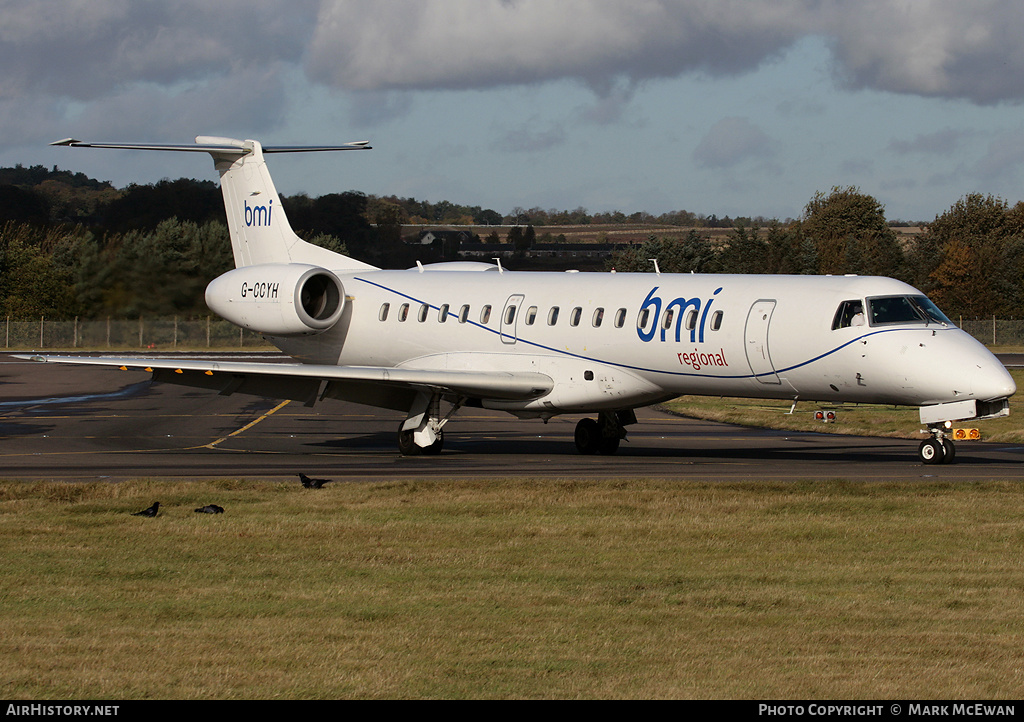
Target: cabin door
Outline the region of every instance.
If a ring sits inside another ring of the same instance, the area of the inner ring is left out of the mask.
[[[508,344],[515,344],[517,340],[517,328],[518,318],[521,312],[521,308],[524,297],[522,294],[514,294],[508,298],[501,315],[500,324],[500,336],[503,343]]]
[[[775,371],[769,352],[769,329],[770,321],[776,305],[776,301],[763,299],[755,302],[749,311],[745,329],[746,349],[746,355],[752,372],[758,381],[765,384],[780,384],[781,382]]]

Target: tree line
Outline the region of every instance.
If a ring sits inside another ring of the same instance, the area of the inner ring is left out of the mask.
[[[682,240],[656,236],[615,254],[607,264],[619,271],[651,271],[656,257],[663,272],[692,272],[885,275],[907,281],[932,297],[948,315],[1024,317],[1024,202],[1011,206],[998,196],[967,194],[916,234],[899,234],[876,199],[854,187],[837,187],[814,195],[798,219],[729,218],[731,231],[723,238],[702,231],[711,219],[680,211],[656,217],[645,214],[589,214],[583,209],[560,211],[516,208],[506,216],[480,207],[371,196],[353,190],[313,198],[303,195],[281,197],[293,229],[306,240],[383,267],[404,267],[441,260],[441,248],[403,244],[402,226],[412,223],[451,225],[512,224],[505,240],[522,253],[537,240],[533,226],[614,222],[693,226]],[[205,316],[204,288],[210,280],[233,266],[220,191],[215,182],[181,179],[115,189],[110,184],[55,168],[0,168],[0,313],[12,319],[134,317],[153,315]],[[499,234],[481,229],[493,243]]]
[[[694,228],[680,241],[650,237],[646,242],[614,255],[607,265],[619,271],[649,271],[654,268],[650,259],[657,258],[661,272],[701,273],[879,275],[904,280],[929,295],[950,317],[1024,317],[1024,201],[1012,206],[999,197],[977,193],[966,195],[915,234],[901,235],[886,221],[882,204],[855,187],[835,187],[827,194],[819,191],[807,205],[800,219],[786,223],[772,221],[765,226],[737,224],[723,241],[714,241]]]

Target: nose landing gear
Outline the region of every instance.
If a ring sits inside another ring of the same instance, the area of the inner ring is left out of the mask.
[[[955,456],[955,447],[952,440],[946,434],[944,427],[932,426],[929,430],[933,437],[921,443],[919,447],[919,457],[924,464],[946,464],[953,463]]]

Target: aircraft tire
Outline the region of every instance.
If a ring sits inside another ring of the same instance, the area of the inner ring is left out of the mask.
[[[952,440],[948,439],[943,439],[942,443],[944,452],[943,455],[942,463],[946,464],[950,464],[954,462],[955,454],[955,446]]]
[[[407,431],[403,430],[400,424],[398,434],[398,450],[404,456],[411,456],[420,455],[424,450],[416,444],[413,439],[413,431]]]
[[[945,456],[945,450],[944,445],[935,439],[927,439],[920,444],[919,449],[919,457],[923,463],[929,465],[942,463]]]
[[[596,420],[589,418],[583,418],[578,423],[575,430],[574,439],[577,449],[582,454],[594,454],[598,452],[601,444],[601,430]]]

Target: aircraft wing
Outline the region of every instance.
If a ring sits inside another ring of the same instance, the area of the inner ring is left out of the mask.
[[[304,364],[128,357],[91,357],[30,354],[16,357],[40,362],[94,365],[152,372],[154,381],[218,390],[223,396],[237,393],[301,401],[311,406],[318,398],[335,398],[408,411],[417,394],[427,390],[460,397],[514,400],[536,398],[552,390],[553,380],[542,373],[438,370]]]

